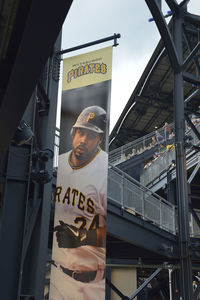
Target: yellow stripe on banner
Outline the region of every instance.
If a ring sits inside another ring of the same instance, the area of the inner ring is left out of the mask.
[[[112,46],[105,48],[73,57],[67,58],[63,60],[63,74],[62,91],[81,87],[86,86],[104,81],[111,79],[112,69]]]

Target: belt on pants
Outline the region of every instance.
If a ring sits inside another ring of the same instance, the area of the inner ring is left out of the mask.
[[[89,282],[94,280],[96,276],[97,272],[98,271],[89,271],[85,272],[75,271],[69,269],[62,266],[60,266],[60,267],[64,273],[70,276],[74,279],[78,281],[85,282],[85,283],[89,283]]]

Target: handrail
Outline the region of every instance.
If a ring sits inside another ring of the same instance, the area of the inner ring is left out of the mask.
[[[176,233],[175,216],[176,206],[170,203],[166,200],[146,187],[136,180],[121,170],[114,166],[109,163],[108,176],[108,197],[114,201],[119,203],[123,209],[125,209],[129,212],[137,215],[163,229],[174,234]]]
[[[122,209],[127,211],[132,214],[142,217],[145,221],[153,223],[156,226],[175,235],[177,234],[177,206],[167,201],[163,198],[138,182],[130,176],[121,170],[114,166],[109,163],[108,176],[108,198],[120,204]],[[196,223],[191,213],[190,216],[190,237],[200,237],[200,230]],[[131,188],[131,192],[133,196],[130,202],[127,201],[126,192],[123,191],[127,189],[127,180],[131,183],[131,187],[129,183],[129,188]],[[119,176],[113,178],[113,174],[111,174],[111,170]],[[200,210],[195,209],[196,213],[200,216]],[[138,203],[142,205],[138,206]]]
[[[161,176],[161,174],[167,172],[170,167],[173,160],[175,160],[175,149],[174,149],[167,152],[165,152],[159,157],[146,169],[141,173],[140,180],[144,186],[151,184]],[[192,162],[195,163],[196,160],[200,160],[196,156],[199,156],[194,154],[196,151],[192,149],[188,148],[187,150],[186,148],[186,163],[187,169],[193,165]],[[192,144],[196,146],[200,144],[199,140],[191,129],[187,131],[186,136],[190,135],[193,139],[192,140]],[[200,127],[200,123],[199,123],[195,125],[198,130]],[[195,157],[195,158],[190,156],[194,155],[193,156],[195,155]]]
[[[120,169],[113,165],[109,162],[108,164],[108,168],[111,169],[115,170],[115,171],[123,176],[133,183],[138,186],[143,190],[157,198],[158,198],[163,202],[171,206],[176,206],[172,204],[162,197],[144,185],[143,184],[132,177],[131,176]]]
[[[127,159],[135,155],[135,154],[139,154],[146,150],[150,149],[157,144],[156,137],[156,132],[158,132],[164,138],[163,142],[165,139],[164,128],[160,128],[144,136],[139,138],[120,147],[109,152],[109,160],[113,165],[117,165],[121,163]],[[174,123],[169,124],[172,132],[174,129]]]

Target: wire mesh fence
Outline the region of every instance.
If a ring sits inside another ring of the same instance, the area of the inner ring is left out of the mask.
[[[150,221],[159,227],[167,231],[171,232],[175,234],[176,230],[175,225],[175,206],[164,199],[150,190],[143,186],[138,182],[122,171],[113,166],[109,165],[108,176],[108,197],[122,206],[122,208],[127,209],[140,216],[144,219]]]
[[[170,150],[163,153],[158,157],[157,157],[155,161],[152,161],[151,165],[150,165],[141,172],[140,178],[140,182],[145,186],[152,182],[162,174],[165,172],[167,173],[170,168],[174,166],[175,162],[175,144]],[[194,164],[198,163],[199,159],[199,153],[192,150],[192,147],[188,147],[187,149],[186,147],[186,165],[187,169],[191,168]],[[194,146],[199,144],[199,139],[191,129],[189,129],[186,133],[186,137],[190,137],[189,138]],[[199,122],[197,125],[196,123],[196,128],[198,131],[200,127],[200,123]]]
[[[149,150],[156,145],[166,141],[167,138],[165,132],[164,128],[160,128],[136,140],[125,145],[114,150],[109,152],[109,162],[113,165],[117,165],[130,158],[136,155],[138,155],[144,152]],[[173,139],[174,135],[174,126],[173,123],[169,124],[171,133],[171,134],[168,138],[169,140]]]

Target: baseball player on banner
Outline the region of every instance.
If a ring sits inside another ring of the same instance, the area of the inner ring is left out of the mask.
[[[106,237],[106,227],[107,177],[108,155],[101,147],[107,122],[106,110],[99,106],[91,106],[86,108],[81,112],[71,130],[72,144],[72,150],[59,156],[55,215],[54,228],[53,253],[53,263],[51,273],[51,277],[50,300],[101,300],[105,299],[105,267],[106,251],[105,247]]]

